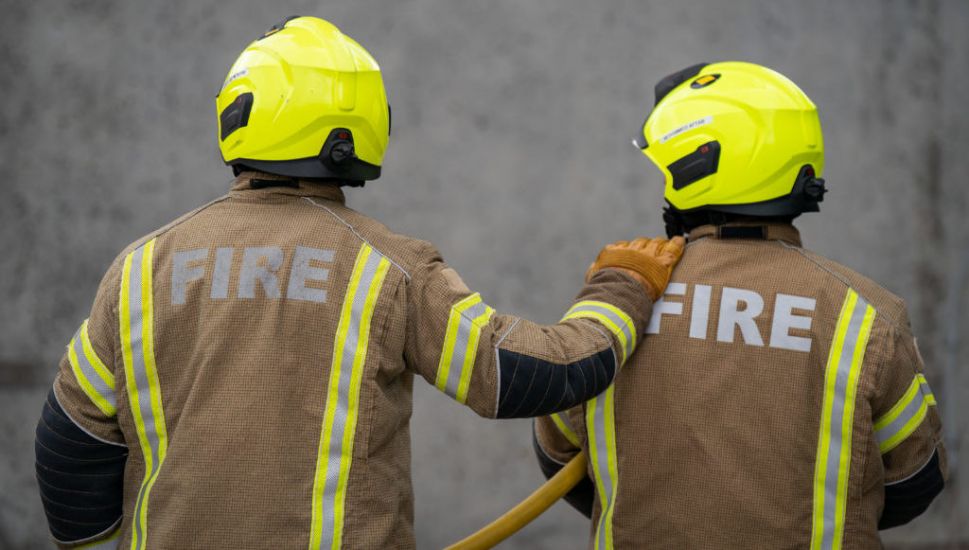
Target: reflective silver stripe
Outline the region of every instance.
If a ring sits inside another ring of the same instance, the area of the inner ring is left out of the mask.
[[[919,381],[921,391],[924,395],[926,401],[929,406],[933,406],[937,404],[934,394],[931,389],[923,373],[918,373],[916,376]]]
[[[116,396],[114,391],[101,377],[95,368],[88,359],[83,346],[82,325],[75,334],[72,340],[72,346],[77,359],[77,365],[88,382],[101,398],[109,404],[111,408],[116,409]]]
[[[593,469],[600,505],[600,514],[597,522],[594,546],[596,550],[612,549],[612,520],[617,484],[618,469],[615,445],[614,398],[615,384],[586,404],[588,429],[591,440],[590,450]]]
[[[475,353],[477,349],[469,351],[468,346],[474,326],[474,320],[486,313],[488,309],[488,305],[480,301],[461,312],[458,330],[445,388],[445,393],[453,398],[457,398],[460,381],[462,377],[465,360],[468,352]]]
[[[920,389],[914,398],[910,400],[898,416],[893,421],[876,431],[876,438],[880,446],[884,444],[889,439],[902,432],[906,425],[920,414],[924,415],[923,408],[927,406],[925,401],[925,397]]]
[[[597,529],[597,543],[600,548],[606,548],[605,542],[605,528],[602,524],[607,520],[607,511],[612,499],[614,482],[609,474],[608,449],[606,438],[605,414],[604,409],[606,399],[600,398],[596,400],[594,416],[595,428],[595,444],[598,450],[597,457],[598,468],[600,472],[600,479],[606,498],[605,502],[600,503],[601,512],[599,519],[600,525]]]
[[[331,374],[338,376],[336,396],[328,392],[328,401],[335,396],[336,401],[329,429],[329,445],[325,450],[325,474],[321,500],[322,512],[321,531],[311,535],[311,548],[315,537],[319,537],[318,548],[333,548],[341,545],[344,510],[344,489],[341,485],[341,475],[346,479],[352,458],[352,433],[348,449],[344,449],[344,439],[348,429],[355,430],[357,410],[350,408],[359,405],[355,402],[359,393],[359,382],[366,357],[368,342],[360,340],[369,338],[369,325],[385,274],[391,262],[365,244],[360,254],[368,253],[352,297],[346,295],[345,300],[351,300],[350,314],[345,327],[338,328],[338,337],[345,332],[342,351],[339,357],[338,365]],[[358,368],[354,369],[355,361],[359,363]]]
[[[572,308],[567,315],[567,317],[575,313],[587,311],[599,313],[610,319],[621,330],[625,337],[625,345],[624,354],[627,359],[635,347],[635,343],[634,328],[630,326],[627,321],[609,309],[596,305],[585,302],[581,302]]]
[[[87,545],[80,547],[81,549],[86,550],[114,550],[119,548],[120,542],[119,538],[114,538],[112,539],[98,542],[93,544]]]
[[[132,355],[132,366],[135,377],[135,385],[137,389],[137,401],[131,405],[138,407],[144,424],[145,437],[150,447],[152,470],[150,475],[154,475],[160,466],[159,440],[155,421],[150,401],[150,394],[144,361],[142,303],[141,295],[142,267],[144,248],[140,246],[132,255],[129,283],[129,294],[130,328]],[[142,548],[145,544],[146,528],[141,519],[140,511],[144,506],[147,483],[143,483],[137,496],[134,518],[134,548]]]
[[[864,357],[864,353],[874,316],[874,310],[854,290],[849,290],[840,315],[825,371],[825,388],[823,400],[818,452],[815,476],[811,547],[827,549],[840,548],[842,543],[848,479],[850,470],[852,427],[857,388]]]
[[[116,550],[120,544],[120,528],[116,528],[111,536],[105,539],[95,542],[84,544],[77,547],[77,550]]]
[[[126,260],[127,285],[121,292],[127,291],[127,301],[121,304],[122,312],[119,318],[121,324],[123,353],[125,362],[128,394],[142,450],[148,470],[136,497],[133,521],[132,549],[146,549],[148,495],[160,470],[167,448],[167,432],[155,370],[153,344],[153,336],[147,332],[153,330],[153,307],[151,294],[143,295],[142,290],[144,284],[151,293],[152,273],[143,271],[143,261],[151,265],[151,254],[154,244],[153,239],[133,251]],[[153,406],[152,392],[157,393],[157,411]],[[123,325],[127,315],[127,326]]]

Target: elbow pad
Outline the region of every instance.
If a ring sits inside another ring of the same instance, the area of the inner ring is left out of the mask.
[[[939,461],[938,451],[936,450],[927,464],[914,475],[902,481],[885,486],[885,505],[878,525],[879,531],[905,524],[923,513],[934,499],[944,489],[944,480]]]
[[[80,542],[108,532],[120,521],[122,514],[123,482],[124,470],[128,452],[126,447],[103,442],[91,436],[72,421],[60,406],[52,389],[48,395],[36,432],[35,446],[37,478],[41,497],[51,533],[56,540],[63,543]]]
[[[497,418],[514,418],[542,416],[571,408],[596,396],[610,385],[616,372],[616,359],[611,347],[573,363],[557,364],[523,354],[502,349],[498,350],[500,374],[500,388]]]

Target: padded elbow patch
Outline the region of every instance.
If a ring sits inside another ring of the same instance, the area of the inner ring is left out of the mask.
[[[918,473],[903,481],[885,486],[885,504],[878,528],[882,530],[906,524],[923,513],[934,499],[944,489],[944,480],[939,461],[938,451],[935,451],[927,464]]]
[[[523,354],[502,349],[498,350],[500,369],[500,385],[497,418],[535,417],[569,409],[594,397],[606,389],[612,381],[616,371],[615,355],[609,347],[602,351],[573,363],[557,364]]]
[[[126,448],[97,440],[74,423],[61,408],[52,389],[48,395],[36,432],[35,446],[37,479],[43,504],[51,533],[56,540],[67,543],[85,540],[105,532],[118,522],[122,515],[123,475],[128,452]]]

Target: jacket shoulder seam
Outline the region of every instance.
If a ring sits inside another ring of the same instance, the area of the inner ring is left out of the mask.
[[[844,276],[839,274],[825,266],[814,258],[802,248],[794,246],[782,241],[778,241],[783,246],[798,253],[804,258],[818,269],[825,272],[829,275],[837,280],[844,285],[846,290],[851,290],[855,292],[879,314],[878,308],[873,305],[872,301],[861,292]],[[890,316],[878,315],[878,319],[885,319],[893,328],[898,329],[900,326],[896,319]]]
[[[339,221],[343,225],[348,228],[353,235],[376,251],[390,262],[395,267],[401,272],[408,281],[411,279],[410,273],[406,270],[403,267],[364,236],[360,232],[357,228],[326,205],[319,203],[308,197],[304,197],[301,199],[316,207],[323,210]]]
[[[131,251],[135,250],[150,240],[161,236],[198,215],[203,211],[212,206],[228,199],[229,195],[224,195],[205,204],[185,214],[173,221],[159,228],[136,240],[127,247],[122,255],[125,256]]]

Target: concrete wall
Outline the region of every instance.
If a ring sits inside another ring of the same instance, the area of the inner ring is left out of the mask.
[[[365,45],[381,61],[394,110],[394,133],[382,180],[349,195],[351,205],[406,233],[431,240],[492,306],[545,322],[555,321],[580,284],[583,270],[602,243],[632,235],[661,233],[661,177],[628,142],[652,103],[652,84],[663,75],[699,61],[742,59],[774,66],[800,84],[819,106],[827,141],[829,194],[822,214],[805,217],[801,224],[807,245],[880,281],[909,302],[933,383],[943,405],[954,469],[949,488],[924,518],[887,536],[897,548],[969,540],[969,482],[963,468],[969,423],[960,404],[969,398],[969,377],[961,368],[969,350],[969,264],[966,175],[969,171],[969,126],[965,99],[969,83],[969,5],[963,0],[880,1],[688,0],[675,2],[551,0],[464,2],[441,0],[239,1],[4,0],[0,34],[0,192],[0,548],[43,548],[46,530],[32,475],[32,427],[63,347],[87,311],[102,272],[126,243],[225,190],[230,176],[216,149],[213,98],[237,52],[270,25],[293,12],[328,17]],[[522,498],[542,480],[531,456],[528,421],[486,422],[418,383],[413,430],[419,547],[439,547],[473,530]],[[584,545],[587,523],[562,504],[504,546],[508,548],[578,548]]]

